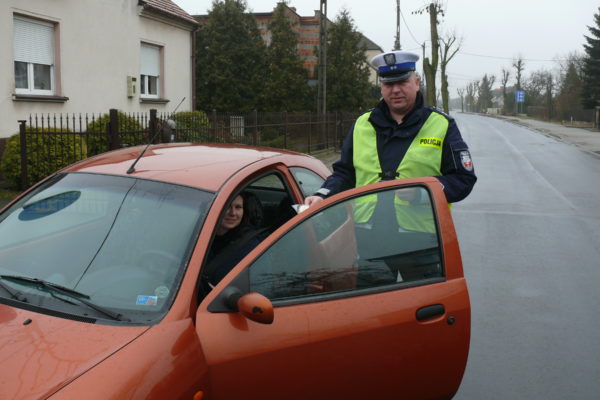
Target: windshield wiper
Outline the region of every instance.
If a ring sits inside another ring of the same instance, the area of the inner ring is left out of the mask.
[[[11,295],[11,297],[19,301],[23,302],[27,302],[27,298],[19,291],[15,291],[7,285],[3,283],[0,280],[0,287],[1,287],[7,292]]]
[[[90,299],[90,296],[69,288],[50,282],[41,279],[24,276],[0,275],[0,278],[5,279],[14,280],[20,282],[28,283],[33,285],[47,289],[53,297],[58,298],[63,301],[67,301],[53,295],[52,292],[56,293],[75,299],[81,303],[117,321],[124,321],[122,314],[113,312],[107,308],[97,305],[85,299]]]
[[[90,296],[52,282],[46,281],[41,279],[24,276],[4,275],[0,275],[0,278],[35,284],[47,288],[54,289],[65,292],[85,298],[89,299]]]

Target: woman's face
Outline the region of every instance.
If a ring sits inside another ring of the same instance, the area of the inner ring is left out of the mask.
[[[235,198],[229,207],[221,223],[221,228],[219,231],[223,234],[232,229],[236,228],[241,223],[244,211],[243,206],[243,199],[241,195]]]

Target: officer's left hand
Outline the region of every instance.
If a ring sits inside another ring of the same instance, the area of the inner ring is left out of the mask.
[[[319,196],[310,196],[306,198],[305,199],[304,204],[310,206],[316,205],[318,203],[323,200],[323,198]]]

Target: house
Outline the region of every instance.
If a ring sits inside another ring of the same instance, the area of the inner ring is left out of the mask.
[[[67,0],[55,1],[33,0],[3,0],[0,9],[0,48],[3,53],[0,63],[0,138],[9,136],[18,131],[18,120],[27,119],[30,114],[105,113],[114,108],[127,112],[145,112],[152,108],[169,112],[183,100],[178,111],[191,111],[194,103],[194,35],[199,23],[170,0]]]
[[[318,77],[318,56],[320,41],[321,18],[322,16],[320,10],[315,10],[313,16],[300,16],[297,12],[296,8],[283,3],[285,8],[285,14],[291,20],[298,38],[298,43],[297,52],[303,61],[304,67],[307,71],[307,78],[312,85],[316,85]],[[251,14],[255,17],[263,41],[266,46],[270,45],[272,36],[268,26],[274,18],[274,12],[267,12],[255,13]],[[366,58],[368,61],[377,54],[383,53],[382,48],[363,35],[360,45],[364,45],[366,50]],[[376,70],[369,65],[371,71],[370,78],[371,83],[375,85],[378,83]],[[204,24],[208,17],[207,15],[195,15],[194,17],[201,25]],[[333,23],[327,18],[324,25],[328,27]]]
[[[369,62],[373,57],[384,52],[382,48],[378,45],[363,35],[361,41],[360,45],[365,47],[366,53],[366,58]],[[374,85],[379,86],[379,77],[377,69],[375,68],[369,63],[369,68],[370,72],[369,81]]]

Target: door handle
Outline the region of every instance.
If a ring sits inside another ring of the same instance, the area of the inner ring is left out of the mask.
[[[418,321],[422,321],[438,316],[445,314],[445,309],[444,305],[440,304],[434,304],[436,305],[431,305],[420,308],[416,311],[416,318]]]

